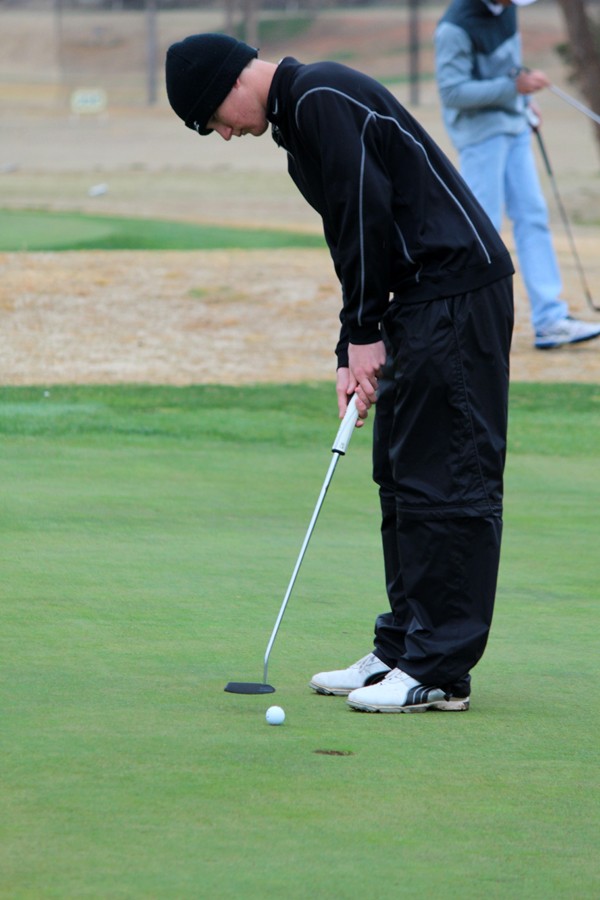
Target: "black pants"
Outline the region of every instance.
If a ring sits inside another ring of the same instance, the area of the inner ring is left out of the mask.
[[[384,336],[388,352],[387,369],[380,381],[374,428],[374,479],[379,486],[386,585],[391,611],[378,616],[375,627],[375,652],[388,666],[397,666],[421,682],[440,686],[460,695],[468,693],[471,670],[483,654],[491,625],[499,564],[502,527],[503,474],[506,445],[510,345],[513,321],[512,279],[504,279],[478,291],[424,304],[403,305],[393,301],[384,320]]]

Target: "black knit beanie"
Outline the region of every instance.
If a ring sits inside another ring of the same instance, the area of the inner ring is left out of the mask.
[[[230,92],[238,77],[247,64],[259,54],[257,50],[227,35],[216,33],[206,33],[190,36],[170,46],[166,56],[166,86],[169,102],[176,114],[185,122],[186,126],[195,130],[202,135],[210,134],[212,130],[205,127],[208,121]]]

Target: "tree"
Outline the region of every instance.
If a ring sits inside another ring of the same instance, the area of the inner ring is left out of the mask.
[[[242,4],[244,17],[245,41],[251,46],[258,47],[258,21],[261,4],[261,0],[243,0]]]
[[[600,29],[597,22],[590,17],[585,0],[558,0],[565,19],[569,43],[567,56],[574,72],[574,79],[579,85],[584,96],[592,110],[600,116]],[[600,150],[600,125],[593,124],[595,134]]]
[[[243,27],[242,39],[251,46],[258,46],[259,40],[258,36],[259,20],[259,16],[262,4],[262,0],[225,0],[224,6],[225,10],[225,15],[224,32],[230,35],[236,35],[235,10],[240,7],[242,16],[241,23]]]

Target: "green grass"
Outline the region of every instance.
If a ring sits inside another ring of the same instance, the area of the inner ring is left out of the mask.
[[[222,689],[228,680],[261,680],[263,653],[324,477],[337,424],[332,386],[229,388],[0,388],[1,594],[0,685],[2,776],[0,783],[0,897],[12,898],[324,898],[494,898],[590,898],[598,896],[598,596],[600,387],[514,385],[503,557],[495,623],[486,655],[474,673],[473,707],[467,715],[371,716],[349,713],[341,699],[316,697],[305,686],[313,671],[351,661],[368,650],[374,616],[384,608],[375,490],[370,481],[370,428],[358,432],[336,473],[271,656],[270,679],[278,689],[273,697],[227,695]],[[286,708],[287,722],[280,729],[266,726],[263,713],[272,701]]]
[[[0,251],[118,250],[259,249],[305,247],[321,247],[325,244],[321,235],[292,232],[283,230],[249,229],[166,221],[32,210],[0,210]]]

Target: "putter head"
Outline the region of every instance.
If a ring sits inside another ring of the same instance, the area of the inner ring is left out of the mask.
[[[275,688],[268,684],[264,683],[240,682],[229,682],[224,689],[227,692],[242,694],[269,694],[275,692]]]

